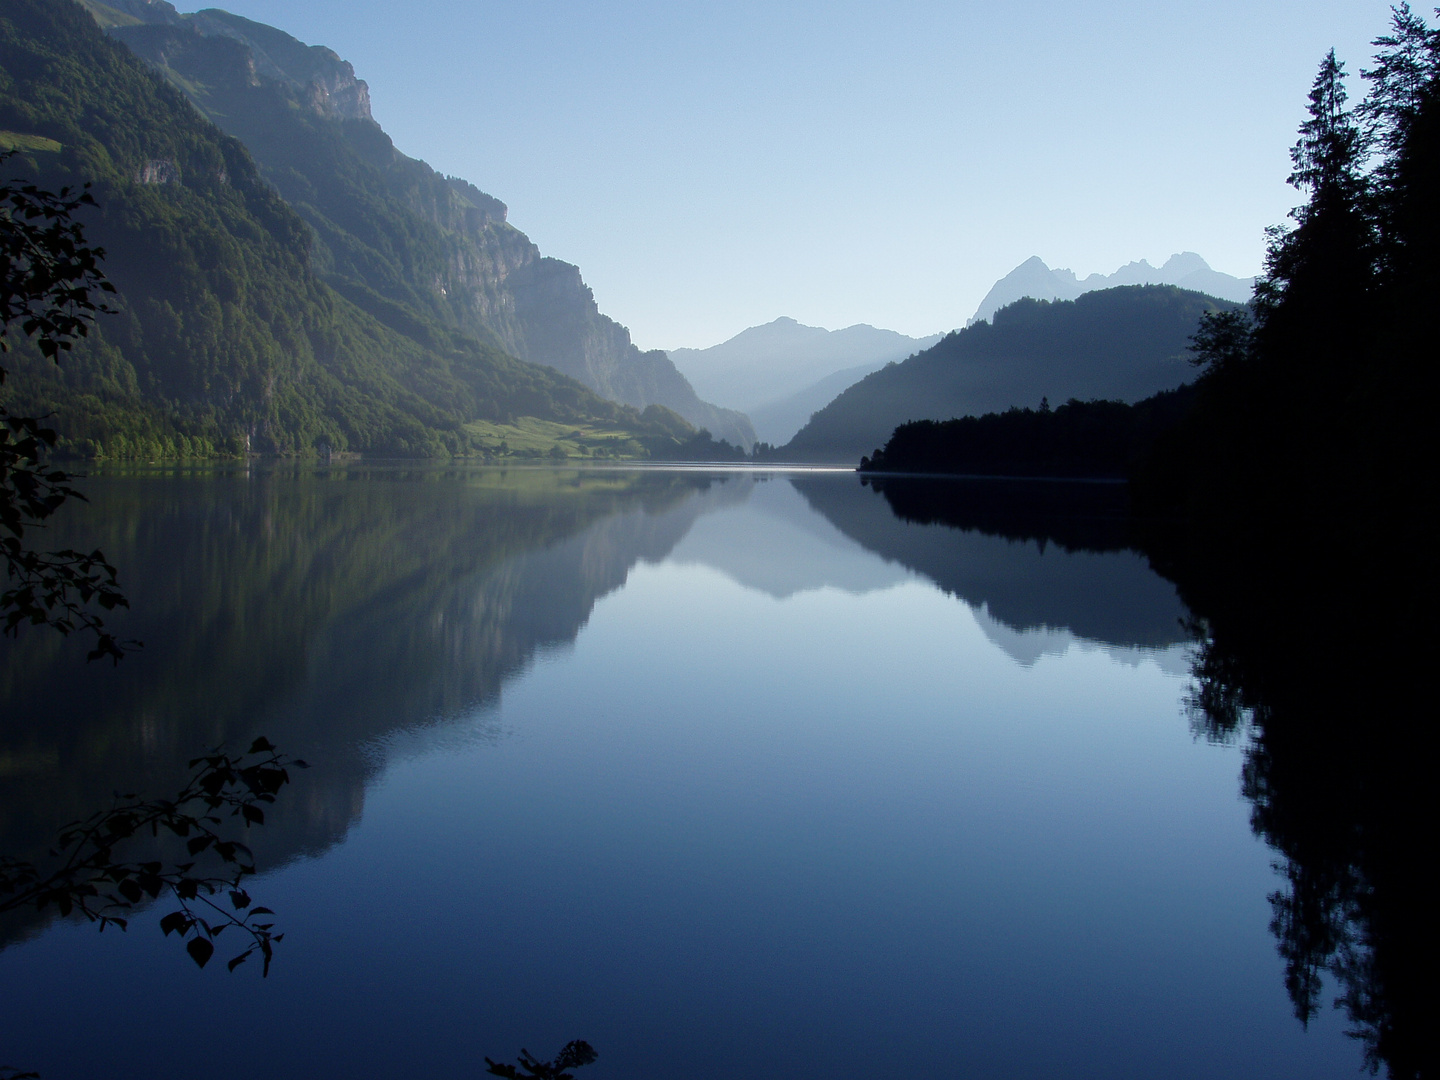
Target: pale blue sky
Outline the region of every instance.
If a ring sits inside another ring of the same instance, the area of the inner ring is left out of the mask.
[[[375,115],[403,151],[470,180],[510,205],[510,219],[547,253],[579,265],[602,310],[628,326],[641,347],[703,347],[782,314],[832,329],[862,321],[916,335],[962,326],[992,282],[1032,254],[1084,274],[1189,248],[1217,269],[1244,276],[1260,269],[1265,225],[1281,221],[1297,197],[1285,184],[1288,156],[1315,68],[1332,44],[1356,75],[1388,21],[1388,5],[1370,0],[1212,0],[1208,2],[856,3],[834,2],[510,2],[335,0],[227,0],[226,8],[335,49],[370,83]]]

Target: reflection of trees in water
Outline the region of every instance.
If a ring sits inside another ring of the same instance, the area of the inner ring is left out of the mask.
[[[1297,1015],[1306,1024],[1324,1007],[1328,976],[1372,1067],[1406,1079],[1434,1073],[1434,915],[1425,881],[1434,848],[1431,762],[1420,712],[1429,696],[1421,681],[1429,670],[1430,614],[1415,568],[1425,561],[1366,534],[1362,522],[1344,540],[1307,535],[1259,546],[1250,532],[1217,530],[1207,537],[1166,535],[1152,523],[1131,521],[1123,487],[885,477],[877,486],[883,499],[857,499],[837,485],[794,481],[811,505],[859,542],[916,570],[972,604],[983,600],[999,618],[1067,626],[1098,640],[1143,642],[1165,632],[1178,640],[1178,602],[1139,592],[1153,564],[1179,585],[1180,598],[1198,615],[1188,632],[1200,636],[1190,705],[1196,733],[1217,740],[1245,740],[1242,786],[1256,833],[1278,853],[1282,885],[1272,898],[1274,932]],[[1051,560],[1048,568],[1068,567],[1068,581],[1048,576],[1043,554],[1051,544],[1078,558]],[[1105,573],[1082,557],[1126,557]]]
[[[1255,832],[1278,853],[1282,885],[1272,896],[1273,930],[1285,965],[1285,981],[1298,1018],[1307,1024],[1325,1005],[1327,975],[1373,1070],[1386,1066],[1391,1077],[1428,1077],[1435,1067],[1434,920],[1432,893],[1423,885],[1434,848],[1431,762],[1422,722],[1425,620],[1400,570],[1411,562],[1388,550],[1364,551],[1306,540],[1265,561],[1252,550],[1232,553],[1213,545],[1197,557],[1173,560],[1184,595],[1204,617],[1191,706],[1195,730],[1211,738],[1246,740],[1242,786]]]
[[[1190,640],[1181,623],[1185,612],[1172,585],[1155,574],[1131,541],[1125,492],[1121,485],[1030,481],[977,481],[890,477],[868,480],[875,493],[821,477],[792,481],[811,506],[847,535],[875,553],[911,569],[1014,630],[1065,629],[1086,640],[1121,647],[1161,648]]]
[[[712,481],[682,473],[517,473],[338,470],[322,474],[285,472],[201,477],[112,477],[88,482],[91,505],[68,526],[113,556],[134,606],[116,628],[146,645],[117,668],[84,665],[83,651],[49,635],[27,634],[0,653],[0,829],[8,855],[37,857],[62,823],[85,816],[116,790],[178,790],[197,747],[241,743],[262,732],[316,765],[256,841],[261,868],[335,843],[361,814],[367,777],[377,765],[365,748],[399,730],[445,720],[492,700],[540,649],[572,641],[598,598],[621,584],[638,558],[661,559],[689,525],[686,500]],[[0,941],[34,929],[34,914],[0,920]],[[157,839],[153,856],[174,857],[173,845]]]

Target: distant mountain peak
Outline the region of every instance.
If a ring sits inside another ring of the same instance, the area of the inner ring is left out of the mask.
[[[1187,251],[1171,255],[1158,269],[1143,258],[1126,264],[1109,275],[1093,273],[1081,279],[1070,269],[1052,269],[1038,256],[1031,256],[994,284],[966,325],[991,319],[996,311],[1022,298],[1045,300],[1072,300],[1085,293],[1125,285],[1169,284],[1239,303],[1249,302],[1255,279],[1235,277],[1215,270],[1198,253]]]
[[[1186,275],[1198,271],[1208,271],[1212,270],[1206,260],[1197,253],[1187,251],[1178,253],[1171,256],[1160,269],[1162,273],[1182,275]]]
[[[920,339],[861,323],[835,331],[808,325],[788,316],[781,316],[767,323],[750,327],[719,344],[703,349],[673,349],[668,356],[706,399],[743,411],[766,409],[778,418],[763,438],[767,441],[787,440],[809,414],[791,417],[789,405],[840,372],[850,372],[852,380],[888,361],[902,359],[936,342],[938,335]]]

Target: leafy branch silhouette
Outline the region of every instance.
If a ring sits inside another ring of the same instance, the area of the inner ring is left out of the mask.
[[[106,612],[129,606],[116,581],[116,569],[100,551],[35,551],[27,542],[27,530],[43,529],[47,520],[70,499],[85,499],[71,484],[72,474],[44,465],[43,456],[55,447],[58,435],[41,417],[17,416],[0,404],[0,554],[13,585],[0,593],[5,635],[15,635],[21,623],[48,624],[66,636],[78,630],[95,636],[90,660],[108,656],[117,663],[126,647],[104,628],[103,619],[88,606],[93,602]],[[99,267],[105,250],[88,242],[76,212],[97,205],[87,189],[51,191],[9,180],[0,184],[0,353],[9,352],[12,324],[48,359],[55,362],[87,334],[97,315],[114,312],[100,297],[116,292]],[[0,386],[8,373],[0,364]],[[12,155],[0,152],[0,164]]]
[[[264,809],[290,780],[289,768],[307,768],[306,762],[285,757],[264,737],[256,739],[245,754],[233,756],[219,748],[188,763],[196,771],[187,785],[172,799],[143,800],[134,795],[116,795],[113,806],[63,828],[50,854],[59,864],[46,870],[28,862],[0,856],[0,913],[30,906],[41,912],[52,906],[64,917],[76,912],[104,930],[110,926],[128,929],[128,912],[144,902],[168,893],[179,907],[160,919],[160,928],[167,937],[175,933],[194,962],[203,969],[215,953],[215,942],[225,930],[234,929],[247,944],[227,962],[231,972],[257,952],[263,959],[262,975],[268,975],[274,947],[284,936],[273,931],[272,909],[254,904],[243,882],[257,871],[250,847],[227,835],[227,828],[237,817],[245,828],[265,823]],[[144,834],[157,838],[164,832],[184,839],[191,862],[168,864],[162,860],[128,861],[117,857],[117,847]]]
[[[566,1071],[593,1063],[598,1057],[597,1052],[584,1040],[573,1040],[565,1045],[552,1062],[543,1062],[537,1059],[525,1049],[521,1049],[518,1069],[516,1065],[495,1062],[486,1056],[487,1074],[508,1078],[512,1080],[574,1080],[573,1073]],[[523,1073],[517,1070],[524,1069]]]

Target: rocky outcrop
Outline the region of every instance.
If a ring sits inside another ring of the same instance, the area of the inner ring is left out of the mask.
[[[368,87],[332,50],[303,44],[281,31],[216,9],[183,16],[163,0],[116,0],[111,6],[143,21],[141,25],[114,25],[108,31],[161,71],[222,129],[244,142],[270,181],[316,232],[315,264],[332,288],[397,330],[418,312],[524,359],[572,376],[608,398],[632,406],[664,405],[715,436],[749,449],[756,438],[745,415],[705,403],[663,352],[640,352],[624,326],[601,314],[577,267],[542,255],[529,238],[509,224],[506,204],[461,178],[447,177],[400,152],[371,116]]]
[[[179,168],[172,160],[148,160],[135,174],[136,183],[160,185],[179,183],[181,178]]]
[[[372,119],[368,85],[355,76],[352,65],[324,46],[308,46],[274,28],[214,8],[187,15],[182,15],[167,0],[108,0],[103,6],[140,20],[144,25],[183,28],[201,36],[230,38],[247,47],[245,61],[252,75],[290,83],[301,91],[302,100],[319,113],[339,119]],[[110,28],[121,39],[135,34],[137,28],[121,24]]]

